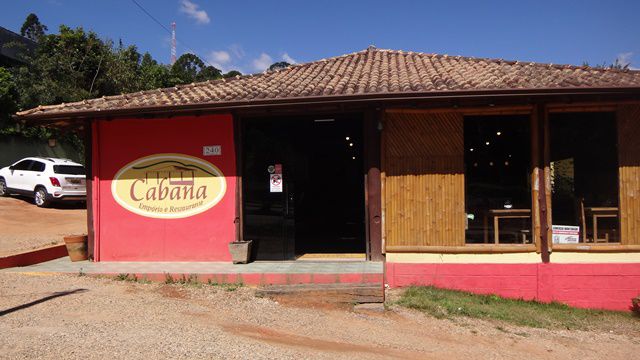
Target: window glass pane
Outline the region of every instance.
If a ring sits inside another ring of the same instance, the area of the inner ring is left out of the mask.
[[[28,170],[32,162],[31,160],[23,160],[15,165],[14,169],[17,170]]]
[[[85,170],[83,166],[73,165],[55,165],[53,166],[54,170],[54,173],[58,174],[75,175],[85,175]]]
[[[466,243],[513,244],[529,244],[533,242],[531,231],[531,204],[530,175],[531,171],[530,116],[484,116],[464,117],[465,168],[465,205],[467,221],[466,236]]]
[[[35,161],[34,160],[29,170],[37,172],[41,172],[45,170],[45,164],[41,162]]]
[[[565,244],[581,242],[596,243],[619,242],[618,219],[618,181],[617,136],[615,117],[614,113],[564,113],[550,115],[549,121],[550,143],[550,168],[552,195],[553,242]]]

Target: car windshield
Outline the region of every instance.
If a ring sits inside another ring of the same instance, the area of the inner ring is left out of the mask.
[[[83,166],[73,165],[54,165],[53,167],[54,173],[58,174],[73,175],[85,175],[85,170]]]

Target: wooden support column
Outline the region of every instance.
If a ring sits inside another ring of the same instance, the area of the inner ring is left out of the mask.
[[[534,123],[537,128],[533,129],[537,134],[538,141],[533,147],[537,153],[538,163],[536,167],[538,175],[536,186],[538,190],[537,203],[540,229],[539,238],[541,258],[544,263],[550,262],[549,247],[551,236],[551,214],[550,201],[551,197],[550,178],[550,164],[548,120],[548,114],[544,104],[538,104],[534,115],[536,118]]]
[[[86,197],[87,219],[87,233],[88,237],[87,250],[89,259],[94,260],[95,236],[93,224],[93,154],[92,147],[93,143],[92,138],[93,132],[91,120],[85,120],[83,128],[84,155],[85,159],[86,185]]]
[[[381,156],[381,135],[377,125],[382,121],[382,113],[379,111],[368,111],[365,115],[364,122],[365,168],[366,220],[368,259],[374,261],[380,261],[385,260],[382,251],[382,213],[381,209],[382,203],[381,178],[380,166]]]

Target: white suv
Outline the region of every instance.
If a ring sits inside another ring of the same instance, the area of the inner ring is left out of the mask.
[[[35,204],[40,207],[47,207],[54,201],[70,200],[77,201],[86,201],[86,186],[85,169],[82,165],[67,159],[36,157],[30,157],[21,160],[10,166],[0,169],[0,196],[7,196],[12,194],[25,195],[33,197]]]

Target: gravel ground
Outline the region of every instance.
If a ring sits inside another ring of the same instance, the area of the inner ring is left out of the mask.
[[[199,359],[204,358],[251,359],[361,359],[403,358],[414,359],[513,359],[532,358],[555,359],[631,359],[640,354],[640,328],[610,333],[571,331],[555,331],[513,327],[475,320],[438,320],[415,311],[393,307],[385,313],[359,312],[328,307],[294,307],[268,299],[256,298],[252,288],[239,288],[236,292],[213,286],[196,287],[183,285],[143,284],[73,275],[0,273],[0,358],[15,359],[100,359],[107,358],[148,359]],[[51,298],[47,297],[69,291],[75,292]]]
[[[9,197],[0,199],[0,256],[13,254],[24,251],[62,243],[64,235],[79,234],[86,234],[87,229],[86,210],[77,204],[71,203],[63,203],[51,208],[39,208],[28,198]]]

